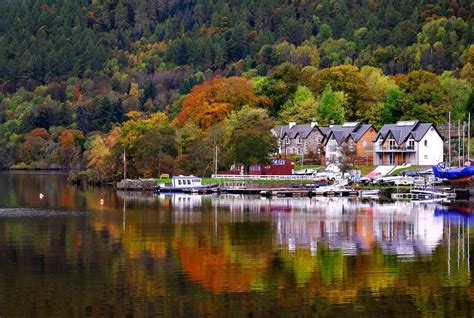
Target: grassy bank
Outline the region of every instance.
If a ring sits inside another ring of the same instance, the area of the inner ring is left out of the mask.
[[[309,180],[250,180],[232,179],[228,179],[208,178],[202,178],[202,183],[205,184],[223,183],[226,182],[236,182],[257,183],[289,183],[287,184],[296,183],[298,184],[303,183],[310,183],[313,181]],[[171,179],[165,178],[158,178],[160,179],[156,179],[158,184],[159,183],[171,183]]]
[[[349,168],[351,169],[360,170],[362,175],[368,174],[374,170],[376,166],[368,165],[356,165],[356,166]],[[317,169],[315,170],[325,169],[325,167],[321,165],[302,165],[304,166],[299,165],[295,165],[295,171],[296,171],[304,169]]]

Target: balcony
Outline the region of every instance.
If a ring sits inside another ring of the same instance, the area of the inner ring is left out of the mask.
[[[416,152],[415,146],[403,146],[394,145],[396,146],[390,145],[375,145],[374,147],[374,151],[377,152],[397,152],[401,153],[405,152]]]

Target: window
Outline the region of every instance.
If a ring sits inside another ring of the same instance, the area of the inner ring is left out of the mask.
[[[394,139],[388,139],[388,146],[389,150],[395,150],[396,148],[396,144]]]
[[[393,165],[395,160],[394,160],[395,158],[393,157],[395,157],[393,153],[389,153],[388,156],[388,164]]]
[[[410,138],[408,141],[407,145],[407,149],[412,150],[414,150],[415,147],[415,143],[414,139]]]
[[[424,146],[427,147],[428,145],[428,140],[424,140]]]
[[[287,145],[291,144],[290,143],[290,140],[287,136],[285,139],[286,146]]]
[[[298,144],[302,144],[302,140],[300,136],[298,136],[297,142]]]

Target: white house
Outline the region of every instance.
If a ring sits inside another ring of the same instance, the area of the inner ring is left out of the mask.
[[[417,120],[412,120],[408,121],[400,121],[395,124],[390,124],[384,125],[374,139],[374,165],[396,165],[404,163],[408,163],[418,166],[424,166],[435,165],[443,161],[443,147],[444,141],[434,125],[430,123],[421,123]]]

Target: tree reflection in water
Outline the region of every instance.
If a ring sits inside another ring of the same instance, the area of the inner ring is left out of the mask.
[[[464,315],[472,309],[473,286],[471,279],[470,204],[464,203],[448,206],[406,203],[378,203],[339,198],[306,198],[262,199],[258,197],[174,195],[156,196],[150,194],[115,192],[107,188],[79,188],[66,185],[64,177],[56,175],[20,175],[0,175],[0,226],[0,313],[9,316],[152,315],[185,316],[220,315],[228,316],[317,315],[445,315]],[[47,189],[45,201],[38,201],[39,189]]]

